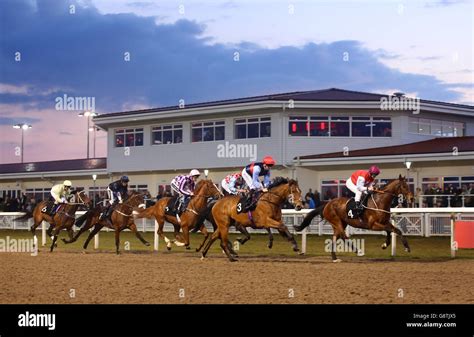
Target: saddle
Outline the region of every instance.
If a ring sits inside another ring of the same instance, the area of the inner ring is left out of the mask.
[[[51,214],[53,210],[54,205],[54,201],[47,200],[46,204],[41,210],[41,212],[46,214],[51,215]],[[56,209],[56,213],[59,209],[59,208],[63,206],[64,205],[59,205],[58,209]]]
[[[362,208],[362,210],[356,208],[356,203],[354,197],[352,197],[347,201],[346,206],[346,212],[347,216],[351,219],[354,219],[362,216],[364,212],[365,208]],[[370,194],[364,194],[361,200],[361,205],[367,207],[368,199],[368,198]]]
[[[178,214],[177,209],[179,202],[179,197],[177,196],[173,196],[168,202],[165,208],[165,214],[172,216],[176,216]]]
[[[253,205],[251,205],[252,201],[253,198],[245,194],[241,194],[239,200],[237,204],[237,208],[236,209],[238,214],[242,213],[243,212],[250,212],[256,209],[258,201],[261,195],[261,193],[257,194],[259,195],[253,197],[256,199]]]

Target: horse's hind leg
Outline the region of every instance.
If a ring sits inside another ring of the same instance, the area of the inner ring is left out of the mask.
[[[103,225],[102,225],[98,223],[98,224],[95,225],[94,228],[89,234],[85,242],[84,241],[83,249],[86,250],[88,246],[89,243],[94,236],[102,229]]]
[[[202,242],[198,248],[196,248],[196,252],[199,252],[202,248],[209,237],[209,233],[203,223],[199,229],[204,236],[204,238]]]
[[[50,248],[50,252],[53,252],[55,245],[56,247],[56,242],[61,229],[63,228],[63,226],[59,226],[55,228],[52,234],[53,236],[53,238],[52,243]]]
[[[129,228],[142,243],[146,246],[150,246],[150,243],[143,238],[139,231],[138,231],[135,223],[132,223],[129,227]]]
[[[408,242],[401,231],[397,228],[390,224],[390,227],[391,225],[393,231],[398,235],[399,235],[404,247],[406,252],[411,252],[411,250],[409,246]]]
[[[203,259],[206,255],[208,251],[216,239],[220,236],[219,229],[217,229],[212,235],[211,237],[206,244],[202,252],[202,257]]]
[[[382,244],[381,248],[384,249],[388,248],[390,246],[391,242],[391,234],[392,232],[387,230],[386,241]]]
[[[267,230],[268,234],[268,238],[269,240],[267,246],[270,249],[272,249],[273,245],[273,235],[270,228],[265,229]]]
[[[233,262],[237,261],[231,253],[228,245],[229,244],[228,237],[228,231],[224,230],[221,234],[220,236],[221,242],[221,248],[223,249],[227,256],[229,260],[229,261]]]
[[[240,224],[235,224],[236,229],[240,231],[245,237],[243,238],[237,238],[237,241],[241,244],[243,245],[244,244],[251,238],[250,235],[245,227]]]
[[[119,249],[120,243],[120,230],[121,229],[117,228],[115,230],[115,238],[116,254],[119,255],[120,253]]]

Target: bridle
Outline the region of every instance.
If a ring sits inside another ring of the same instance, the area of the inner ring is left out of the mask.
[[[211,195],[212,196],[207,195],[193,195],[193,198],[208,198],[213,196]],[[195,214],[195,215],[199,215],[199,213],[195,210],[192,208],[187,207],[185,210],[185,211],[189,211]],[[220,196],[223,196],[223,194],[221,190],[215,185],[217,184],[212,183],[213,187],[219,192]],[[191,202],[190,202],[188,206],[190,206]]]

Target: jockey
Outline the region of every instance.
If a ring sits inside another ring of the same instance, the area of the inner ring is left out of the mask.
[[[128,189],[128,184],[129,180],[128,176],[122,176],[120,179],[113,182],[108,185],[107,191],[109,199],[109,204],[107,210],[100,219],[108,218],[111,214],[113,207],[117,202],[122,203],[123,199],[127,197]]]
[[[235,195],[239,193],[240,192],[245,192],[245,189],[243,189],[244,185],[244,181],[243,180],[242,175],[239,171],[238,173],[235,173],[227,175],[221,182],[221,186],[227,193],[231,195]]]
[[[356,209],[361,212],[362,206],[360,200],[363,192],[373,191],[373,187],[375,178],[380,174],[380,170],[377,166],[373,165],[369,169],[368,171],[364,170],[359,170],[354,172],[349,179],[346,180],[346,185],[348,189],[352,191],[355,195]]]
[[[270,183],[270,171],[271,167],[275,165],[275,160],[270,156],[265,156],[262,162],[256,162],[246,166],[242,171],[242,176],[250,190],[250,192],[247,197],[246,207],[243,211],[247,211],[253,207],[257,201],[258,197],[260,191],[267,192],[267,188]],[[263,182],[263,186],[259,179],[260,175],[264,177]]]
[[[50,192],[54,200],[54,205],[51,210],[50,215],[53,216],[56,212],[59,206],[59,204],[68,202],[68,198],[72,195],[70,190],[72,185],[71,181],[67,180],[65,180],[62,184],[58,184],[53,186]]]
[[[176,212],[179,213],[187,207],[187,205],[190,199],[194,194],[195,184],[201,173],[196,169],[192,169],[188,175],[179,175],[174,178],[171,182],[171,186],[172,190],[179,194],[178,202],[175,206]]]

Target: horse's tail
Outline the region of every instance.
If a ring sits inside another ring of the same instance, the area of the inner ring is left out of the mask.
[[[326,205],[326,203],[321,204],[321,205],[314,209],[306,215],[302,222],[299,226],[294,226],[294,228],[296,231],[300,231],[302,230],[311,224],[312,219],[318,215],[320,215],[322,219],[323,217],[322,212],[324,208]]]
[[[191,231],[192,233],[196,233],[202,226],[203,225],[205,220],[207,219],[213,225],[214,229],[214,231],[217,227],[215,224],[212,214],[212,209],[216,202],[212,202],[206,207],[205,211],[200,214],[197,221],[195,225]]]
[[[158,203],[158,201],[156,204],[150,207],[146,208],[142,210],[134,211],[134,214],[135,218],[145,218],[149,219],[149,218],[153,217],[154,206],[155,207],[157,207]]]
[[[33,213],[28,211],[26,211],[25,214],[17,218],[13,219],[13,221],[17,221],[22,222],[26,221],[31,218],[33,217]]]
[[[87,219],[91,210],[88,210],[82,215],[78,218],[76,219],[74,225],[77,227],[81,227],[83,224]]]

